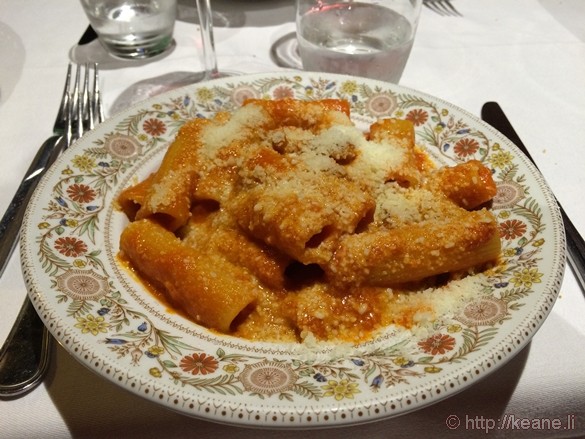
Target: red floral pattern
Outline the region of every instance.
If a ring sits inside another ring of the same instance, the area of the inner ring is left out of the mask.
[[[82,203],[86,203],[90,202],[94,200],[96,196],[96,192],[90,187],[84,184],[73,184],[67,188],[67,193],[70,199],[74,201]]]
[[[416,110],[411,110],[405,117],[405,119],[411,121],[415,126],[419,126],[423,125],[427,122],[428,118],[428,113],[425,111],[421,109],[414,109]]]
[[[500,234],[504,239],[511,240],[522,236],[527,232],[527,227],[525,223],[519,220],[515,219],[510,219],[512,220],[507,220],[500,224]]]
[[[204,353],[195,353],[184,357],[183,358],[180,363],[180,366],[183,371],[190,373],[193,375],[199,375],[197,374],[206,375],[212,373],[218,368],[219,364],[216,358],[212,356],[208,355]]]
[[[155,137],[162,135],[166,132],[166,126],[163,122],[158,119],[147,119],[143,124],[143,128],[145,132]]]
[[[418,344],[424,352],[433,355],[442,355],[451,350],[455,347],[455,339],[449,335],[443,334],[436,334],[418,343]]]
[[[460,157],[468,157],[474,155],[478,150],[480,146],[478,142],[475,139],[463,138],[456,143],[454,147],[454,152]]]
[[[289,87],[285,86],[281,86],[276,88],[273,92],[273,97],[276,99],[294,98],[294,91]]]
[[[55,242],[55,249],[65,256],[72,257],[77,257],[82,255],[87,252],[87,245],[82,241],[75,238],[69,237],[60,237]]]

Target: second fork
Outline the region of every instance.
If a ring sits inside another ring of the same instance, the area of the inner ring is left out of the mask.
[[[450,16],[463,16],[459,12],[453,5],[450,0],[423,0],[423,4],[429,9],[441,15]]]

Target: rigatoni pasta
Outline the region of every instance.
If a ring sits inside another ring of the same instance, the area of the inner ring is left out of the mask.
[[[149,280],[164,288],[169,300],[178,306],[198,323],[228,333],[233,322],[255,302],[259,294],[257,282],[248,271],[228,261],[220,255],[212,255],[200,252],[195,248],[186,245],[172,233],[156,222],[148,219],[132,222],[122,233],[120,243],[125,255],[137,270],[142,273],[148,273]]]
[[[425,221],[393,228],[380,228],[360,234],[345,235],[341,240],[332,259],[326,268],[330,279],[335,285],[364,284],[375,286],[387,286],[410,282],[445,273],[454,272],[478,265],[491,259],[500,252],[500,243],[497,224],[486,211],[460,211],[442,220]]]
[[[300,341],[311,335],[323,340],[363,341],[388,324],[412,325],[422,306],[418,301],[398,306],[396,299],[418,289],[445,283],[445,277],[462,277],[482,269],[500,255],[500,241],[496,219],[485,206],[495,195],[495,185],[487,168],[477,161],[436,169],[427,155],[416,145],[413,125],[407,120],[385,119],[375,122],[365,134],[351,123],[348,102],[336,100],[307,101],[285,100],[251,100],[232,113],[218,113],[213,119],[188,121],[168,150],[159,169],[148,178],[124,191],[117,200],[131,222],[120,238],[121,255],[139,275],[160,289],[169,302],[196,322],[220,332],[255,340]]]
[[[186,224],[190,216],[192,187],[194,187],[197,174],[197,151],[200,146],[199,134],[202,127],[208,124],[208,120],[200,119],[194,119],[186,124],[168,150],[158,171],[151,176],[144,188],[145,193],[140,201],[140,205],[135,216],[136,220],[154,216],[169,229],[173,231]],[[122,198],[127,199],[129,194],[123,194]]]

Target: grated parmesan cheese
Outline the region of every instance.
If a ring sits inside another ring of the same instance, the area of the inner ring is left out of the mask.
[[[378,257],[381,245],[357,246],[349,259],[338,265],[332,262],[339,255],[345,236],[358,236],[365,231],[382,231],[417,224],[448,222],[453,203],[424,184],[423,170],[413,168],[412,150],[404,139],[397,137],[368,137],[341,111],[324,109],[318,105],[307,105],[304,112],[290,116],[295,123],[279,124],[263,105],[251,104],[212,120],[202,127],[198,138],[197,163],[189,164],[196,170],[195,201],[216,201],[217,207],[193,215],[180,232],[183,243],[200,249],[202,255],[218,254],[252,273],[262,289],[254,308],[233,333],[252,340],[301,341],[310,350],[324,341],[335,341],[335,352],[342,352],[356,343],[391,332],[405,337],[428,329],[438,317],[452,315],[478,290],[482,279],[480,275],[450,281],[439,288],[423,281],[418,290],[398,285],[363,285],[360,280],[374,275],[391,276],[390,270],[376,272],[363,262]],[[152,210],[172,200],[176,182],[182,179],[181,170],[172,170],[169,177],[152,186],[153,195],[148,200]],[[455,248],[455,242],[445,235],[422,236],[411,239],[410,246],[427,246],[431,240],[442,239],[444,249]],[[288,271],[291,266],[299,266],[303,274],[314,278],[296,280],[300,283],[289,289]],[[417,259],[407,248],[396,262],[404,268]],[[221,278],[225,273],[212,271],[205,278]],[[493,218],[487,212],[480,220],[489,225]],[[428,250],[431,256],[440,257],[441,248]],[[347,283],[332,283],[338,277]],[[235,240],[226,242],[226,233]],[[316,276],[310,269],[318,266]],[[186,167],[185,175],[193,169]]]

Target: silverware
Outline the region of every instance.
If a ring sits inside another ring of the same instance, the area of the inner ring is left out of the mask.
[[[567,242],[567,260],[583,292],[585,292],[585,242],[580,234],[567,215],[562,206],[557,200],[558,207],[564,224]],[[496,102],[486,102],[481,109],[481,116],[483,120],[491,125],[503,134],[510,140],[536,165],[525,146],[522,142],[501,108]]]
[[[60,133],[56,133],[44,142],[41,146],[33,160],[26,174],[0,222],[0,276],[2,275],[18,241],[17,239],[24,214],[25,208],[38,182],[45,171],[56,158],[56,151],[58,143],[62,141],[62,137]]]
[[[452,4],[450,0],[423,0],[423,5],[429,9],[441,15],[450,16],[463,16],[458,11]]]
[[[0,275],[3,273],[17,242],[26,207],[39,181],[47,170],[64,150],[87,130],[92,129],[95,121],[102,122],[103,113],[99,88],[97,65],[94,65],[93,90],[89,89],[90,69],[86,64],[83,87],[81,83],[81,67],[77,66],[74,85],[71,92],[71,65],[69,63],[65,84],[57,117],[53,127],[53,135],[42,144],[19,187],[0,223]],[[11,331],[0,351],[0,397],[13,397],[24,393],[32,389],[41,381],[48,366],[52,339],[28,297],[22,307]]]

